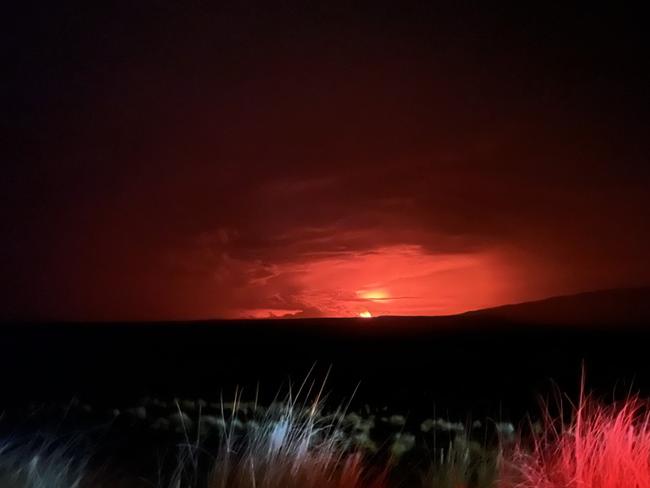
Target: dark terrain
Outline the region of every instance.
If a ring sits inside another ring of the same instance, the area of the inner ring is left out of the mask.
[[[244,398],[252,399],[259,387],[259,402],[270,402],[278,391],[286,391],[289,380],[296,386],[316,364],[312,377],[320,382],[331,365],[326,387],[332,403],[348,399],[359,383],[353,404],[388,408],[408,414],[431,415],[459,418],[490,416],[517,421],[536,408],[540,397],[553,393],[555,386],[573,397],[577,392],[584,363],[588,387],[609,396],[635,391],[650,395],[650,288],[597,292],[444,317],[383,317],[371,319],[302,319],[255,321],[216,321],[179,323],[5,323],[0,329],[0,366],[3,372],[2,403],[7,407],[23,405],[30,401],[65,401],[75,396],[96,405],[109,407],[129,404],[144,396],[218,399],[221,391],[226,399],[233,397],[237,385],[244,387]]]

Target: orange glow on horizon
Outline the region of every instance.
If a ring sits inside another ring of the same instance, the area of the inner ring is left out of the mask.
[[[366,311],[362,312],[359,315],[360,318],[371,318],[373,317],[371,313],[372,312]]]
[[[374,248],[369,252],[346,252],[322,257],[315,256],[305,260],[274,265],[271,277],[256,281],[255,293],[268,298],[264,300],[266,308],[240,310],[237,315],[241,317],[355,317],[385,315],[445,315],[517,301],[517,288],[522,280],[512,273],[511,257],[494,249],[461,253],[432,253],[418,245],[397,245]],[[267,306],[273,302],[277,303],[277,307]]]

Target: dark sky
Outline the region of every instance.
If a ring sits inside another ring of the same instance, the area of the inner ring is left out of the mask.
[[[513,8],[489,5],[446,8],[421,3],[380,1],[334,6],[334,2],[184,2],[147,0],[135,2],[45,2],[17,7],[3,15],[2,135],[0,317],[24,319],[159,319],[380,314],[442,314],[578,291],[650,283],[650,167],[650,55],[645,15],[629,7],[550,7],[547,2]]]

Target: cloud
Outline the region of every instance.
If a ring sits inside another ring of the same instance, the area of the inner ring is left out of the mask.
[[[5,316],[88,318],[206,318],[213,317],[354,315],[367,306],[372,313],[425,314],[445,313],[574,291],[642,283],[650,281],[647,142],[642,125],[618,111],[619,92],[602,91],[596,80],[566,98],[575,80],[563,70],[550,70],[525,50],[512,50],[514,33],[503,33],[504,46],[487,47],[472,26],[423,33],[409,29],[385,41],[385,29],[371,23],[330,37],[320,27],[299,33],[270,26],[246,29],[252,40],[241,43],[239,23],[212,17],[184,18],[169,27],[132,33],[148,42],[110,43],[87,57],[89,64],[37,71],[15,85],[65,87],[46,93],[21,139],[20,158],[10,159],[2,182],[4,251],[0,257],[4,279],[0,295]],[[365,301],[357,292],[386,289],[390,297]],[[97,36],[93,23],[88,23],[88,39],[117,39],[112,35]],[[69,90],[84,79],[84,90]]]
[[[355,316],[368,308],[374,315],[389,314],[446,314],[499,303],[508,298],[507,277],[508,270],[502,256],[498,256],[493,250],[473,253],[430,254],[420,245],[393,245],[359,249],[336,253],[316,253],[312,242],[308,253],[296,253],[290,248],[287,255],[262,267],[259,261],[232,260],[218,265],[228,267],[228,273],[220,272],[219,277],[228,276],[228,281],[218,283],[230,292],[229,308],[220,312],[230,317],[271,316]],[[257,278],[260,270],[269,269],[273,272],[262,272],[263,279]],[[303,248],[301,244],[294,241],[295,248]]]

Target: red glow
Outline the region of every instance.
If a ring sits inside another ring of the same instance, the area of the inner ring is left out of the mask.
[[[10,38],[21,68],[12,70],[9,90],[15,106],[7,114],[12,146],[0,186],[3,197],[0,310],[2,319],[163,320],[285,316],[356,316],[366,310],[374,314],[441,314],[589,290],[643,286],[650,284],[649,166],[646,108],[645,27],[636,14],[628,29],[627,15],[586,16],[581,9],[561,15],[517,9],[470,9],[438,9],[426,2],[404,9],[399,2],[340,7],[265,8],[221,8],[222,2],[183,2],[183,15],[149,15],[148,2],[139,3],[148,22],[124,23],[122,9],[76,11],[71,25],[65,8],[33,32],[20,28]],[[554,42],[538,42],[542,32],[554,32]],[[57,26],[75,25],[62,36]]]
[[[523,450],[517,454],[514,465],[515,472],[510,483],[505,483],[504,488],[515,486],[519,488],[647,488],[650,484],[650,415],[647,404],[633,398],[617,407],[606,407],[584,397],[575,410],[571,424],[566,426],[547,418],[545,434],[536,439],[532,455]]]
[[[306,316],[359,317],[363,312],[372,315],[443,315],[491,306],[516,299],[515,289],[518,285],[506,258],[496,251],[450,254],[433,254],[416,245],[397,245],[377,248],[367,252],[347,252],[325,257],[311,256],[306,260],[275,265],[263,279],[257,279],[245,290],[259,299],[261,303],[276,303],[278,308],[245,309],[235,313],[244,317]]]

